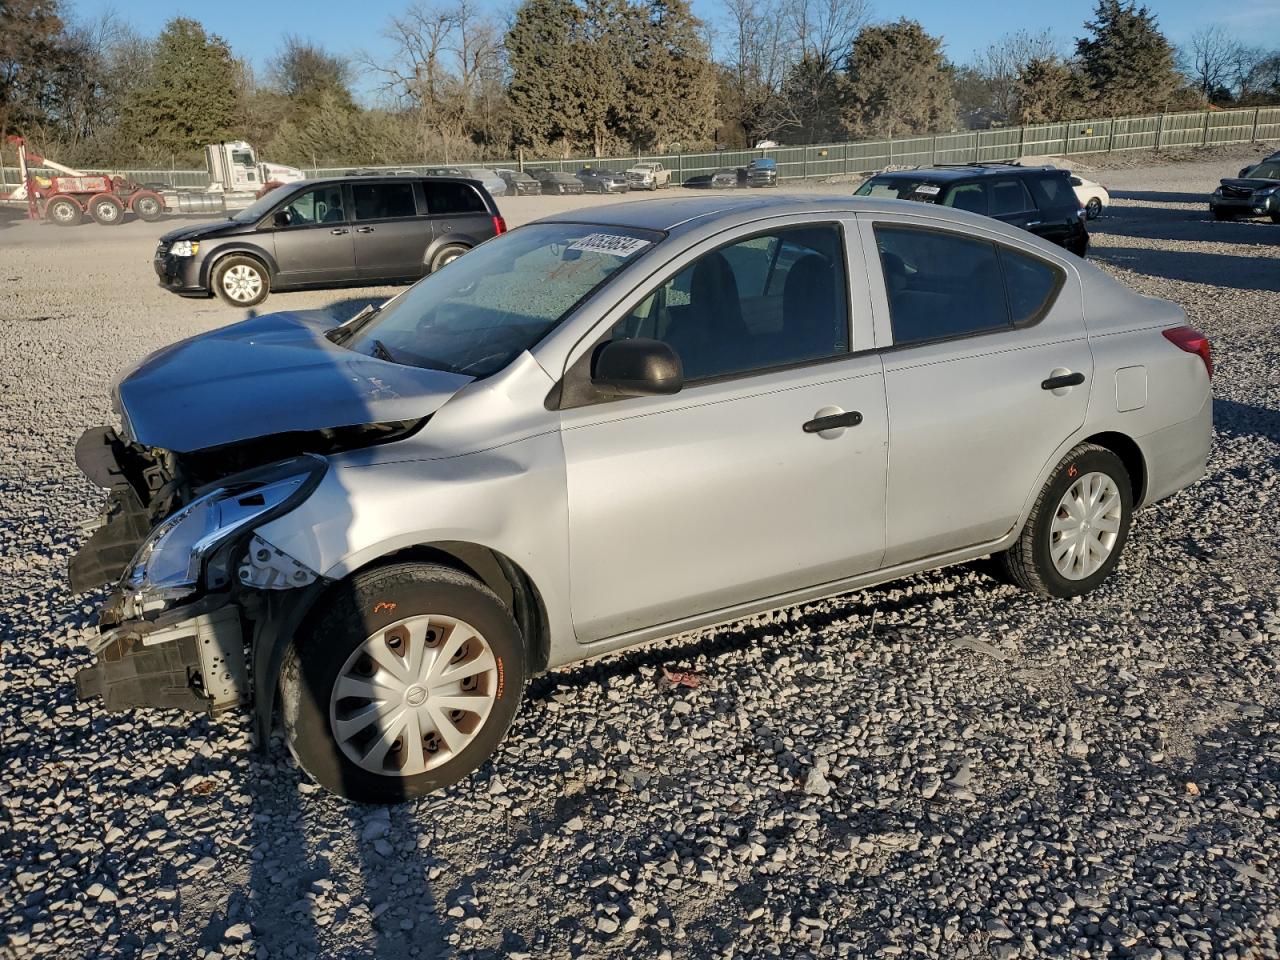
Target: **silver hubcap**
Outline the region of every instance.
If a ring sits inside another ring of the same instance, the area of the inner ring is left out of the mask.
[[[247,301],[256,297],[262,291],[262,279],[258,271],[249,266],[241,264],[232,267],[223,274],[222,285],[224,290],[234,301]]]
[[[54,219],[64,222],[69,222],[75,217],[75,208],[69,203],[59,203],[54,206],[53,211]]]
[[[135,203],[135,209],[141,213],[148,216],[157,212],[158,208],[158,202],[150,198],[145,198]]]
[[[1072,484],[1059,503],[1050,530],[1050,556],[1058,572],[1069,580],[1082,580],[1096,573],[1112,553],[1119,535],[1122,513],[1120,492],[1114,481],[1107,474],[1095,472],[1083,475]]]
[[[438,767],[466,748],[483,727],[494,705],[499,679],[497,662],[487,641],[466,622],[439,615],[420,615],[396,622],[370,636],[347,658],[331,694],[330,719],[333,736],[345,756],[362,769],[381,775],[411,776]]]
[[[120,211],[114,204],[103,202],[98,205],[96,211],[99,219],[105,221],[113,221],[118,218]]]

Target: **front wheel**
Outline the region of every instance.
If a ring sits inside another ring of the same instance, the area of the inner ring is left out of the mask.
[[[1002,567],[1011,580],[1022,588],[1063,599],[1086,593],[1098,586],[1116,566],[1127,538],[1133,506],[1132,480],[1117,454],[1099,445],[1084,443],[1073,448],[1056,467],[1035,502],[1019,539],[999,557]]]
[[[268,272],[261,262],[248,256],[230,256],[218,263],[213,272],[213,288],[223,301],[233,306],[248,307],[262,302],[269,294],[270,284]]]
[[[71,226],[80,223],[82,218],[82,210],[76,202],[66,197],[54,198],[48,204],[45,211],[46,219],[60,226]]]
[[[1230,221],[1235,219],[1234,215],[1231,211],[1220,208],[1213,208],[1213,214],[1215,221]]]
[[[433,564],[403,563],[363,572],[336,586],[287,652],[279,681],[284,730],[290,747],[302,768],[322,786],[353,801],[390,803],[418,797],[453,784],[476,770],[493,754],[515,716],[525,685],[525,655],[518,628],[506,606],[482,583],[451,568]]]

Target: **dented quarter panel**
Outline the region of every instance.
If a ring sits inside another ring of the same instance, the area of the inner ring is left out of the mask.
[[[288,514],[257,529],[259,536],[328,579],[339,579],[383,557],[408,548],[448,541],[469,543],[497,551],[521,567],[539,591],[546,610],[552,645],[551,666],[579,658],[570,619],[568,594],[567,495],[558,411],[547,411],[541,402],[554,383],[527,352],[500,374],[459,392],[416,436],[393,444],[331,456],[329,472],[309,500]]]

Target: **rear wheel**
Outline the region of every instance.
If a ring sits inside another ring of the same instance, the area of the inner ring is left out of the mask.
[[[81,222],[83,212],[76,202],[67,197],[58,197],[51,200],[46,207],[45,216],[49,221],[61,226],[68,226],[75,225]]]
[[[164,214],[164,205],[160,196],[153,192],[147,191],[136,196],[133,201],[132,208],[143,221],[150,222],[158,221]]]
[[[440,249],[432,258],[430,266],[430,272],[434,273],[460,257],[467,252],[467,248],[463,246],[454,244],[446,246]]]
[[[480,582],[449,567],[408,562],[359,573],[336,588],[287,651],[280,679],[283,723],[290,748],[305,771],[322,786],[349,799],[366,802],[394,802],[417,797],[451,785],[479,768],[494,752],[514,718],[525,684],[524,648],[514,620],[499,598]]]
[[[1096,219],[1102,213],[1102,203],[1099,198],[1095,197],[1089,199],[1085,207],[1087,219]]]
[[[1015,584],[1030,590],[1062,599],[1091,591],[1106,578],[1117,563],[1126,541],[1132,513],[1132,482],[1121,460],[1112,451],[1092,443],[1075,446],[1055,469],[1035,502],[1019,540],[999,557],[1003,569]]]
[[[89,203],[89,211],[94,220],[101,225],[117,225],[124,220],[124,206],[118,198],[109,194],[101,194],[92,198]]]
[[[263,264],[248,256],[231,256],[217,263],[213,272],[213,289],[224,302],[234,306],[247,307],[261,303],[268,295],[270,288],[269,274]]]

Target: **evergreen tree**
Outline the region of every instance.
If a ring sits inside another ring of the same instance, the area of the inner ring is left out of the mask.
[[[1068,65],[1053,56],[1032,59],[1019,70],[1015,90],[1015,121],[1024,124],[1045,123],[1077,118],[1082,109],[1079,82]]]
[[[855,38],[847,67],[847,82],[843,113],[844,125],[855,136],[902,136],[943,131],[951,128],[956,120],[949,67],[941,52],[942,40],[926,33],[918,22],[903,18],[894,23],[863,28]]]
[[[1098,0],[1093,19],[1085,24],[1088,35],[1076,41],[1076,54],[1089,108],[1095,112],[1112,115],[1133,114],[1163,107],[1180,98],[1185,84],[1175,68],[1175,52],[1159,29],[1156,17],[1144,6],[1137,6],[1134,0]]]
[[[228,44],[219,37],[207,34],[199,22],[185,18],[175,18],[169,22],[156,40],[149,75],[137,92],[135,101],[126,107],[127,121],[134,136],[160,150],[189,157],[206,144],[228,139],[234,132],[242,69],[232,57]]]
[[[540,150],[565,137],[568,130],[578,131],[577,117],[567,115],[571,105],[566,86],[573,78],[571,41],[580,20],[580,12],[572,0],[524,0],[516,11],[513,23],[504,40],[511,80],[508,89],[513,141],[517,145]]]
[[[693,15],[687,0],[650,0],[647,4],[634,10],[635,36],[633,40],[636,50],[633,67],[626,75],[628,89],[621,107],[620,130],[632,149],[665,151],[671,143],[704,141],[715,130],[716,79],[706,46],[699,33],[702,23]]]

